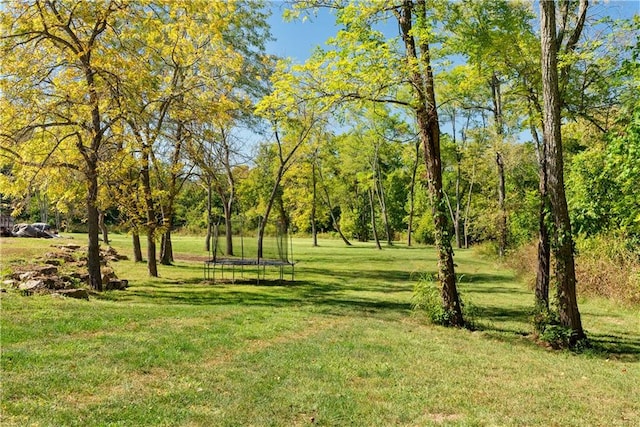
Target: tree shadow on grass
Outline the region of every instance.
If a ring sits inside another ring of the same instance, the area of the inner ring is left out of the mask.
[[[230,283],[202,284],[181,289],[169,288],[165,285],[150,285],[131,288],[127,294],[118,299],[124,301],[142,300],[156,304],[208,305],[212,306],[223,305],[262,306],[276,307],[311,306],[315,309],[329,313],[345,315],[363,313],[389,315],[408,315],[411,309],[410,303],[379,299],[365,298],[337,283],[317,285],[316,283],[307,281],[298,281],[260,280],[259,286],[255,280],[236,280],[235,284]]]
[[[474,307],[473,329],[481,332],[488,338],[514,345],[522,345],[528,347],[536,347],[548,350],[548,346],[534,338],[531,322],[531,310],[520,308],[509,308],[490,306]],[[609,334],[587,333],[589,343],[587,347],[574,349],[574,353],[591,357],[628,362],[640,362],[640,334],[625,333]]]
[[[640,335],[636,334],[599,334],[595,333],[589,334],[587,330],[587,335],[589,339],[590,347],[585,350],[585,353],[609,360],[614,360],[628,362],[640,362]]]

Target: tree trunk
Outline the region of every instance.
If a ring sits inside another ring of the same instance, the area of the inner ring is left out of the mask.
[[[368,193],[369,193],[370,214],[371,220],[372,231],[374,240],[378,249],[382,250],[378,236],[376,222],[375,209],[374,200],[373,189],[369,189]]]
[[[89,277],[89,287],[98,291],[103,291],[100,264],[99,241],[99,212],[97,208],[98,188],[98,183],[97,160],[88,162],[87,167],[87,211],[88,239],[87,265]]]
[[[541,19],[542,79],[544,110],[544,140],[547,146],[548,190],[555,230],[553,248],[556,264],[557,294],[560,325],[571,330],[572,334],[569,344],[574,345],[577,341],[586,337],[582,327],[580,315],[577,304],[574,256],[574,247],[564,186],[562,141],[561,132],[561,113],[560,108],[561,102],[558,85],[557,41],[556,37],[555,1],[541,1],[540,5]]]
[[[499,234],[498,239],[499,255],[502,259],[505,255],[508,240],[507,235],[508,231],[507,226],[507,216],[505,200],[506,198],[504,162],[501,151],[496,151],[496,161],[498,172],[498,202],[500,213],[498,224],[498,230]],[[501,83],[496,72],[493,72],[490,82],[490,86],[492,91],[493,111],[496,133],[500,146],[503,142],[504,127],[502,110]]]
[[[547,222],[547,218],[549,214],[549,203],[547,191],[547,178],[546,151],[545,142],[540,140],[535,126],[532,122],[530,125],[532,136],[536,144],[536,152],[538,160],[539,174],[539,210],[538,233],[537,260],[537,265],[535,291],[535,306],[537,314],[546,314],[549,310],[550,257],[550,243]],[[529,115],[533,118],[533,113]]]
[[[505,193],[506,195],[505,186],[504,161],[501,152],[496,152],[496,161],[498,169],[499,184],[498,185],[498,200],[500,212],[499,227],[499,254],[500,258],[504,258],[507,245],[507,215],[505,203]]]
[[[162,236],[161,243],[161,252],[160,261],[162,265],[170,265],[174,262],[173,255],[171,233],[171,223],[167,226],[169,227]]]
[[[257,255],[258,259],[262,259],[263,255],[263,247],[264,235],[266,227],[267,222],[272,208],[276,198],[278,191],[280,191],[280,183],[283,173],[283,166],[281,165],[278,170],[275,183],[269,198],[265,211],[264,215],[260,222],[258,233],[258,242]]]
[[[156,247],[155,236],[157,227],[155,207],[153,199],[150,178],[149,165],[150,147],[147,143],[143,143],[142,154],[142,162],[141,175],[144,193],[145,206],[147,217],[147,222],[146,226],[147,232],[147,263],[149,275],[152,277],[158,277],[156,254]]]
[[[323,184],[322,186],[324,191],[326,200],[333,226],[338,232],[340,236],[344,243],[348,246],[353,246],[343,233],[333,211],[333,207],[331,203],[330,196],[323,179],[322,172],[320,168],[318,168],[318,171],[320,179]]]
[[[316,214],[317,196],[317,189],[316,168],[315,161],[312,164],[312,197],[311,216],[312,238],[313,243],[312,246],[316,247],[318,246],[317,233]]]
[[[107,245],[109,244],[108,231],[104,220],[105,216],[103,211],[99,211],[98,221],[98,225],[101,231],[103,237],[102,238],[103,242]]]
[[[385,228],[386,239],[388,247],[393,245],[392,238],[392,234],[389,221],[388,214],[386,206],[386,200],[382,180],[382,176],[379,165],[379,161],[377,153],[377,146],[376,149],[376,153],[374,165],[374,185],[377,193],[382,215]]]
[[[415,187],[419,157],[419,152],[420,142],[418,141],[415,146],[416,150],[416,154],[415,161],[413,165],[409,196],[409,212],[407,232],[407,246],[410,247],[412,246],[412,242],[413,222],[415,211]]]
[[[211,250],[211,241],[213,224],[212,211],[212,195],[211,182],[209,179],[207,182],[207,231],[205,241],[205,250],[209,253]]]
[[[461,176],[461,156],[458,154],[456,154],[457,160],[456,188],[456,206],[454,218],[454,229],[457,249],[462,249],[461,231],[460,233],[461,205],[460,200],[461,196],[460,192]]]
[[[234,256],[233,239],[232,214],[231,199],[223,204],[223,208],[225,217],[225,239],[226,243],[225,254],[228,256]]]
[[[143,262],[143,257],[142,255],[140,239],[138,231],[137,230],[132,232],[132,240],[134,256],[134,262],[138,263],[139,262]]]
[[[473,165],[471,181],[469,187],[468,197],[465,209],[464,224],[463,226],[464,230],[464,245],[465,249],[469,249],[469,218],[471,202],[472,198],[472,194],[475,178],[475,165]]]
[[[412,0],[405,0],[398,15],[401,33],[407,52],[407,60],[412,66],[412,71],[410,77],[417,101],[415,111],[420,139],[424,149],[424,156],[427,172],[430,193],[433,206],[433,213],[435,233],[435,244],[438,255],[438,275],[440,284],[443,307],[447,315],[446,321],[449,326],[464,326],[462,310],[457,289],[453,258],[453,251],[448,229],[446,206],[443,194],[440,149],[440,131],[435,96],[433,72],[430,63],[430,50],[428,42],[423,38],[419,48],[422,56],[418,57],[412,26],[412,14],[415,6],[418,16],[418,20],[426,20],[426,7],[425,0],[418,0],[415,5]],[[421,69],[417,68],[414,64],[420,64]]]

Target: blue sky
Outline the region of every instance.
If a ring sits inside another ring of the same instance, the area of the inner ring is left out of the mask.
[[[282,10],[287,7],[283,1],[273,0],[272,5],[272,15],[269,21],[275,41],[268,44],[268,49],[270,53],[283,57],[290,57],[296,62],[300,63],[307,59],[315,46],[321,45],[331,36],[335,35],[337,28],[334,23],[334,16],[322,9],[314,20],[286,22],[282,19]],[[629,17],[640,13],[640,0],[629,0],[601,1],[597,4],[592,0],[591,2],[592,13],[596,16],[610,15],[614,18]]]

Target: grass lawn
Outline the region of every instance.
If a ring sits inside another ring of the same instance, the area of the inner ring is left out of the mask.
[[[294,426],[298,425],[359,426],[497,425],[502,426],[640,426],[640,315],[638,309],[622,308],[602,300],[580,300],[583,324],[595,348],[579,354],[546,349],[530,340],[529,310],[533,302],[532,293],[507,270],[464,249],[456,252],[462,297],[475,314],[476,332],[431,326],[410,312],[413,286],[421,275],[436,270],[435,253],[431,247],[408,248],[401,244],[378,251],[373,244],[356,244],[348,249],[339,241],[321,240],[319,248],[312,248],[309,240],[295,240],[296,281],[278,282],[275,268],[259,286],[247,282],[206,284],[202,279],[203,239],[174,235],[175,266],[159,266],[160,279],[147,278],[145,265],[126,261],[113,264],[119,277],[130,280],[129,290],[108,292],[89,301],[37,296],[25,297],[11,290],[1,295],[2,426]],[[48,251],[51,239],[0,239],[3,273],[10,263]],[[122,254],[132,255],[128,236],[113,235],[114,245]],[[83,236],[75,235],[73,242],[86,242]]]

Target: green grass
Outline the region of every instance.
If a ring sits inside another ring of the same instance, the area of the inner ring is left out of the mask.
[[[84,301],[38,296],[24,297],[13,291],[2,294],[2,426],[136,426],[179,425],[184,426],[407,425],[483,425],[640,426],[640,318],[638,310],[620,308],[604,300],[581,300],[580,305],[584,326],[595,347],[581,354],[548,350],[530,340],[529,313],[534,297],[509,271],[468,251],[457,251],[456,260],[463,300],[473,307],[477,331],[450,329],[428,325],[412,314],[410,302],[414,284],[423,274],[435,272],[435,252],[430,248],[407,248],[401,244],[378,252],[371,243],[347,248],[340,241],[322,240],[319,248],[312,248],[309,240],[295,240],[296,281],[279,283],[276,270],[267,271],[267,281],[258,286],[248,282],[204,283],[201,259],[206,258],[201,238],[174,236],[175,266],[160,266],[160,279],[147,278],[145,266],[127,260],[113,265],[120,277],[131,280],[128,291],[115,291]],[[33,239],[1,239],[3,271],[15,259],[28,259],[56,242]],[[127,236],[113,235],[114,245],[123,254],[132,255]],[[76,234],[74,242],[85,242]]]

